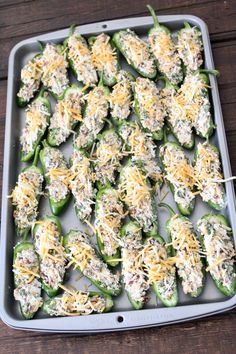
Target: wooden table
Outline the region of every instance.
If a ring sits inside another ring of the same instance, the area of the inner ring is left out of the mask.
[[[236,339],[235,335],[236,323],[236,310],[224,314],[209,318],[166,327],[100,335],[84,336],[52,334],[43,334],[31,332],[14,331],[0,321],[0,353],[8,354],[33,353],[86,353],[127,353],[183,353],[235,353]],[[141,16],[147,14],[145,7],[147,0],[115,0],[100,1],[94,0],[0,0],[0,141],[0,168],[2,168],[3,160],[3,151],[8,57],[11,49],[17,42],[35,35],[68,27],[73,23],[78,24],[84,24],[96,21],[132,16]],[[222,73],[218,80],[233,173],[236,174],[236,45],[236,1],[230,0],[225,1],[203,0],[196,1],[178,0],[156,0],[151,2],[159,15],[170,14],[191,14],[201,17],[207,24],[209,28],[213,50],[215,66]]]

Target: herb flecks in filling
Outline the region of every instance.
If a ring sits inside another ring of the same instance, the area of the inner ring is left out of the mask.
[[[158,67],[161,72],[166,75],[167,78],[174,84],[178,84],[183,78],[182,68],[181,65],[181,61],[178,54],[177,49],[171,37],[171,34],[164,31],[160,28],[156,28],[154,32],[154,29],[149,36],[149,43],[152,51],[154,55],[158,62]]]
[[[67,266],[74,265],[75,269],[77,266],[81,272],[87,277],[90,278],[99,283],[107,289],[111,291],[115,291],[120,287],[119,280],[119,275],[111,273],[106,263],[105,263],[98,256],[90,241],[88,236],[80,231],[74,231],[69,234],[67,243],[66,248],[68,251],[67,255],[70,262]]]
[[[61,96],[66,88],[67,88],[69,84],[69,80],[67,72],[68,64],[66,60],[66,51],[62,52],[62,50],[57,46],[53,44],[47,43],[42,56],[42,68],[43,74],[41,79],[45,87],[49,89],[54,95]]]
[[[113,79],[116,75],[118,70],[118,61],[117,56],[116,49],[112,47],[110,41],[110,37],[103,33],[96,37],[94,44],[93,42],[93,44],[91,49],[92,53],[92,58],[93,64],[98,71],[99,72],[103,74],[105,78],[109,81]]]
[[[165,116],[161,99],[160,98],[160,94],[158,89],[154,82],[148,79],[142,78],[137,78],[135,85],[135,98],[138,102],[140,114],[140,118],[142,126],[147,129],[152,133],[159,132],[163,128],[164,122],[164,116]]]
[[[77,33],[75,33],[69,37],[68,42],[68,58],[72,61],[73,65],[73,69],[75,70],[78,81],[80,81],[89,86],[95,85],[97,82],[97,76],[96,71],[93,64],[91,53],[89,49],[85,39]]]
[[[64,248],[61,241],[61,236],[56,223],[49,219],[35,222],[36,231],[34,236],[35,238],[35,244],[36,250],[40,257],[40,276],[45,284],[50,288],[57,289],[62,282],[64,277],[65,271],[65,267],[66,261]]]
[[[195,27],[183,29],[179,32],[178,37],[178,41],[177,46],[179,55],[187,69],[187,71],[194,71],[196,70],[202,65],[203,61],[202,55],[201,53],[203,49],[203,45],[201,36],[201,32]]]
[[[30,169],[20,173],[16,187],[13,190],[10,196],[12,199],[12,203],[15,207],[13,214],[18,229],[24,229],[31,228],[38,215],[38,199],[42,192],[43,176],[42,174],[34,170]]]
[[[124,211],[123,203],[119,199],[118,193],[115,189],[104,189],[104,192],[97,201],[96,215],[95,222],[95,229],[102,242],[104,246],[104,254],[110,256],[116,254],[119,247],[119,234],[121,226],[122,220],[126,215]]]
[[[208,220],[203,218],[198,221],[197,227],[203,238],[204,248],[205,248],[208,265],[206,269],[211,275],[214,279],[221,283],[225,287],[230,290],[234,281],[236,277],[234,266],[235,260],[235,252],[231,234],[232,230],[229,226],[222,224],[212,215]]]
[[[26,110],[26,115],[25,126],[22,131],[22,134],[20,138],[20,142],[22,147],[22,151],[25,155],[29,153],[34,149],[34,145],[37,140],[39,135],[44,133],[48,125],[48,118],[50,114],[47,107],[45,106],[43,102],[39,100],[36,100],[30,104]]]
[[[31,60],[22,68],[21,73],[21,79],[22,85],[17,95],[20,99],[22,99],[27,102],[33,97],[35,92],[39,89],[41,77],[43,72],[42,67],[42,63],[40,55],[39,57],[36,57]]]
[[[20,301],[21,307],[24,314],[32,314],[36,312],[42,306],[43,302],[41,295],[41,284],[39,280],[39,263],[37,255],[33,249],[24,249],[21,251],[17,252],[16,258],[13,267],[14,277],[16,285],[16,289],[14,291],[14,296],[17,301]]]
[[[70,187],[73,195],[75,199],[75,203],[76,211],[80,219],[83,220],[87,219],[92,213],[92,205],[96,203],[94,202],[96,191],[93,186],[93,173],[91,167],[89,158],[84,154],[78,150],[74,149],[73,153],[71,157],[72,165],[70,169],[71,174],[71,178]]]

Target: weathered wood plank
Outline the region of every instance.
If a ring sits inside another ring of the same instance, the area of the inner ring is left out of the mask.
[[[9,9],[9,7],[0,7],[1,28],[0,35],[1,44],[0,71],[0,78],[7,76],[7,61],[11,48],[18,42],[29,37],[58,29],[68,27],[73,23],[82,24],[109,19],[132,16],[147,15],[146,6],[146,0],[137,1],[134,6],[127,2],[119,0],[114,3],[112,0],[107,1],[102,7],[100,1],[93,1],[90,8],[85,0],[76,2],[72,0],[68,0],[65,6],[61,6],[60,2],[56,0],[44,1],[46,0],[37,0],[31,8],[29,3],[19,3]],[[236,3],[228,1],[219,1],[209,0],[193,1],[179,0],[174,3],[170,0],[164,2],[159,0],[151,2],[160,15],[165,14],[178,14],[189,13],[201,17],[208,25],[212,40],[223,40],[236,37]],[[220,16],[224,17],[225,21],[220,21]]]

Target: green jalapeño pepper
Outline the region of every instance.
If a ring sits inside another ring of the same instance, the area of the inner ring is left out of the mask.
[[[192,110],[187,109],[188,105],[186,100],[178,86],[171,84],[171,82],[164,77],[159,78],[165,82],[165,86],[162,90],[161,94],[162,98],[162,101],[166,115],[167,122],[171,130],[171,132],[178,141],[180,145],[187,149],[193,149],[195,142],[195,138],[192,130],[193,126],[192,119]],[[192,87],[189,91],[190,94],[192,91]],[[189,116],[191,113],[191,117]]]
[[[203,250],[206,255],[207,266],[206,270],[209,271],[216,285],[220,292],[227,296],[233,296],[236,292],[236,273],[234,261],[235,252],[232,235],[232,231],[228,221],[224,215],[207,214],[200,219],[197,224],[197,229],[200,234],[200,238]]]
[[[181,61],[179,56],[174,42],[172,39],[170,30],[165,26],[160,24],[155,13],[153,8],[148,4],[147,7],[151,14],[154,22],[154,27],[148,31],[148,36],[149,44],[152,52],[157,62],[157,65],[159,72],[166,76],[172,84],[179,84],[183,79],[183,74]]]
[[[122,227],[120,235],[122,236],[120,242],[122,246],[121,250],[122,258],[122,278],[125,289],[129,300],[134,309],[141,309],[144,305],[147,300],[147,293],[149,286],[148,280],[143,268],[142,256],[141,252],[143,247],[142,242],[142,233],[140,225],[137,222],[129,221]]]
[[[79,34],[75,32],[75,25],[71,25],[69,32],[69,37],[64,41],[64,45],[67,49],[67,58],[71,69],[74,75],[78,81],[87,86],[93,86],[97,84],[98,79],[96,71],[92,60],[92,56],[85,38]]]
[[[113,306],[113,302],[111,296],[98,292],[72,291],[68,289],[68,290],[64,292],[62,296],[51,299],[45,301],[43,305],[43,311],[51,316],[73,316],[88,315],[92,313],[100,313],[109,312]]]
[[[53,297],[58,293],[61,284],[62,284],[65,273],[65,267],[66,263],[65,252],[64,248],[62,245],[63,239],[61,234],[62,232],[62,228],[60,222],[58,218],[54,216],[48,216],[40,220],[35,222],[33,227],[32,232],[35,242],[35,247],[40,259],[40,276],[42,280],[42,287],[46,292],[48,296]]]
[[[44,86],[52,95],[56,100],[60,99],[64,96],[64,91],[68,88],[69,84],[68,71],[67,73],[68,63],[66,57],[66,49],[63,44],[58,44],[48,43],[45,45],[41,43],[40,44],[43,50],[42,55],[42,69],[43,73],[41,79]]]
[[[100,79],[99,85],[91,90],[88,94],[84,97],[86,102],[84,108],[83,121],[78,130],[77,131],[77,135],[74,142],[74,147],[78,149],[82,148],[87,150],[91,148],[99,133],[103,129],[108,113],[109,106],[108,101],[109,94],[110,92],[108,87],[103,86],[102,79]]]
[[[175,201],[179,210],[181,214],[186,215],[190,215],[194,209],[195,203],[195,192],[194,194],[195,181],[194,170],[188,159],[185,154],[184,151],[178,143],[169,141],[160,146],[160,150],[159,155],[164,168],[165,173],[165,177],[169,185]]]
[[[179,56],[183,62],[187,72],[195,71],[201,66],[203,62],[202,53],[203,49],[203,45],[201,31],[196,26],[192,27],[189,23],[185,22],[183,27],[178,33],[178,38],[177,47]]]
[[[29,232],[32,225],[36,219],[38,215],[38,210],[39,200],[42,194],[43,180],[43,172],[41,168],[37,167],[38,157],[40,148],[39,145],[36,149],[35,155],[33,163],[30,167],[23,169],[18,178],[18,181],[10,196],[12,199],[12,203],[14,207],[13,216],[15,222],[17,235],[21,237],[26,238]]]
[[[82,121],[82,109],[83,105],[82,101],[83,97],[83,92],[81,88],[76,85],[72,85],[65,90],[62,100],[58,101],[55,108],[55,112],[52,117],[50,123],[47,140],[51,146],[58,146],[62,143],[66,141],[78,124],[78,123]]]
[[[179,91],[179,96],[182,100],[184,102],[186,114],[188,118],[192,123],[192,126],[200,137],[208,139],[213,134],[215,126],[214,127],[209,96],[208,90],[209,84],[209,79],[207,74],[218,75],[218,71],[214,70],[207,70],[201,69],[191,73],[187,74],[183,83]]]
[[[165,306],[170,307],[176,306],[178,301],[177,285],[176,278],[175,259],[171,257],[171,253],[170,248],[166,246],[163,238],[159,235],[155,235],[146,239],[142,253],[144,266],[148,277],[149,282],[152,286],[155,293],[158,298]]]
[[[158,224],[156,206],[154,198],[154,193],[151,187],[150,182],[145,172],[138,162],[130,160],[121,168],[120,174],[119,187],[120,199],[127,205],[129,213],[132,218],[139,223],[145,233],[150,236],[157,234]]]
[[[158,206],[167,208],[170,214],[170,217],[166,224],[166,229],[169,241],[171,243],[173,256],[176,257],[175,261],[178,274],[181,280],[184,293],[189,295],[193,297],[196,297],[200,295],[203,289],[205,278],[204,264],[201,255],[201,251],[200,244],[195,233],[193,226],[190,220],[186,217],[176,214],[171,207],[163,203]]]
[[[111,266],[116,266],[119,262],[120,255],[119,246],[119,236],[122,220],[126,215],[124,211],[123,203],[119,200],[118,191],[110,187],[105,187],[100,189],[96,196],[95,215],[95,227],[98,246],[102,256],[106,263],[107,263]]]
[[[117,81],[117,75],[120,69],[118,54],[115,45],[109,35],[103,33],[97,36],[93,36],[88,38],[88,42],[91,49],[92,55],[92,61],[97,71],[101,80],[102,77],[103,84],[107,86],[113,86]]]
[[[93,156],[94,178],[99,188],[100,187],[104,187],[107,183],[114,184],[115,182],[117,169],[121,166],[120,161],[124,156],[122,149],[123,145],[122,140],[119,136],[114,129],[109,129],[98,135],[98,141],[96,145],[96,149]]]
[[[86,151],[74,149],[70,161],[71,166],[70,169],[72,177],[70,184],[71,191],[75,200],[75,210],[78,217],[82,222],[88,220],[92,214],[93,206],[96,194],[96,190],[93,184],[93,170],[91,160],[89,155]]]
[[[67,165],[65,158],[62,153],[58,148],[52,147],[47,144],[46,140],[44,140],[43,143],[44,148],[40,152],[40,160],[42,165],[46,180],[47,184],[47,188],[49,192],[49,201],[52,212],[55,215],[59,215],[68,203],[71,195],[69,187],[70,183],[70,171]]]
[[[127,61],[141,76],[152,79],[156,77],[157,73],[157,69],[155,64],[155,60],[151,52],[150,52],[148,44],[139,38],[135,32],[129,29],[125,29],[115,33],[113,36],[113,40],[115,44],[118,49],[123,55]]]
[[[134,109],[145,132],[151,134],[153,139],[158,140],[162,140],[163,136],[164,117],[165,117],[163,106],[162,102],[160,98],[160,93],[155,83],[149,79],[138,77],[134,85]]]
[[[41,54],[37,54],[32,59],[28,61],[21,71],[21,77],[20,88],[17,94],[17,104],[19,107],[23,107],[27,105],[29,102],[34,96],[39,89],[40,85],[40,81],[42,76],[42,64],[41,60],[42,56]]]
[[[91,237],[85,233],[81,231],[77,230],[71,230],[64,238],[64,245],[66,249],[67,257],[69,261],[69,265],[74,265],[75,268],[85,276],[97,287],[104,293],[108,295],[118,296],[121,291],[119,279],[119,275],[111,272],[108,267],[106,263],[104,263],[91,243]]]
[[[113,86],[111,94],[109,96],[110,111],[113,123],[116,125],[119,125],[126,121],[130,114],[132,110],[133,87],[133,84],[135,80],[134,76],[130,73],[126,71],[122,70],[117,74],[117,83]]]
[[[22,315],[26,319],[32,319],[37,311],[42,306],[43,302],[41,295],[41,283],[38,278],[39,278],[39,260],[34,248],[33,243],[25,241],[17,244],[14,249],[13,258],[14,285],[15,289],[14,294],[15,299],[19,301]]]
[[[34,156],[36,148],[40,143],[45,133],[50,121],[51,113],[51,108],[50,101],[46,98],[44,94],[44,90],[42,89],[39,94],[37,98],[29,105],[26,111],[26,119],[25,126],[22,133],[20,140],[21,144],[21,161],[25,162],[30,160]]]
[[[194,158],[194,166],[196,178],[196,184],[201,196],[203,201],[208,203],[210,207],[216,210],[221,210],[225,207],[227,202],[226,197],[225,191],[223,183],[223,178],[220,159],[220,154],[218,148],[214,145],[206,142],[204,143],[199,143],[195,151]]]
[[[153,141],[149,134],[144,132],[137,123],[138,122],[125,122],[119,126],[118,131],[119,134],[123,140],[124,145],[124,149],[126,153],[131,154],[132,161],[137,161],[142,163],[145,170],[152,183],[154,183],[154,189],[157,190],[161,185],[163,181],[162,171],[158,164],[157,160],[156,151],[156,145]]]

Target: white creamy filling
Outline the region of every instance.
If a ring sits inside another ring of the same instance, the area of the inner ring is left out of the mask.
[[[209,271],[213,278],[222,283],[223,286],[230,289],[235,278],[234,263],[235,252],[234,247],[232,240],[232,236],[230,235],[231,229],[230,227],[220,224],[217,219],[212,216],[211,220],[205,220],[201,218],[197,225],[198,230],[204,238],[204,244],[206,251],[206,256],[208,264],[207,270]]]
[[[40,101],[35,100],[28,108],[27,107],[26,114],[25,127],[23,128],[22,133],[20,138],[20,142],[22,147],[23,152],[27,154],[33,150],[34,145],[38,138],[38,135],[43,133],[46,129],[48,125],[47,120],[50,115],[46,106]]]
[[[178,37],[178,41],[177,45],[178,51],[180,57],[183,61],[188,71],[194,71],[198,69],[202,64],[203,62],[202,55],[201,53],[203,49],[203,45],[201,35],[201,33],[195,29],[195,27],[190,28],[192,29],[185,29],[180,31]]]
[[[137,36],[133,31],[129,30],[120,33],[120,38],[121,46],[128,58],[128,62],[133,62],[136,67],[141,71],[147,74],[151,72],[155,69],[155,65],[154,60],[150,52],[149,51],[148,45]]]
[[[69,254],[68,256],[71,261],[71,263],[80,268],[84,275],[94,280],[99,282],[110,290],[114,290],[119,288],[119,275],[111,273],[106,263],[105,263],[99,258],[95,252],[87,235],[84,234],[78,231],[69,236],[68,243]]]
[[[81,36],[75,33],[69,37],[68,44],[68,59],[72,60],[74,69],[76,72],[78,81],[82,82],[86,85],[93,85],[97,83],[97,74],[92,61],[91,53],[89,49],[85,40]]]
[[[171,35],[167,33],[161,29],[157,28],[154,32],[153,29],[149,37],[149,43],[152,51],[154,55],[158,61],[158,67],[160,72],[164,73],[169,80],[174,84],[178,84],[178,82],[182,81],[183,77],[181,65],[181,61],[174,43],[172,40]]]
[[[163,127],[164,123],[164,116],[165,116],[162,104],[160,98],[160,94],[158,89],[154,82],[148,79],[142,78],[137,78],[135,86],[135,90],[136,98],[138,102],[141,116],[141,120],[143,127],[148,129],[152,132],[157,132]]]
[[[50,90],[55,94],[60,96],[63,92],[69,85],[69,81],[67,71],[68,64],[66,60],[66,52],[60,53],[55,44],[47,43],[45,48],[43,52],[42,61],[42,68],[43,74],[41,79],[45,87],[46,87]]]

